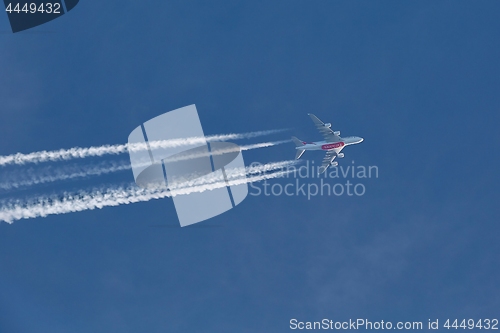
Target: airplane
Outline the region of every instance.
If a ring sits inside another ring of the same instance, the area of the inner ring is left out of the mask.
[[[330,123],[324,123],[313,114],[307,114],[310,116],[316,127],[323,136],[325,140],[316,142],[307,142],[300,140],[296,137],[292,137],[292,141],[296,144],[296,149],[297,151],[295,159],[300,159],[306,150],[319,150],[326,151],[326,155],[323,160],[320,168],[318,174],[321,174],[327,170],[331,166],[335,167],[339,163],[333,160],[336,158],[343,158],[345,154],[340,152],[345,146],[361,143],[363,138],[355,136],[340,138],[340,131],[332,131]]]

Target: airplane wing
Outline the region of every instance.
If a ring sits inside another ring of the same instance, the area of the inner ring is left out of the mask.
[[[339,136],[335,135],[331,128],[325,126],[325,124],[318,118],[313,114],[307,114],[310,116],[316,127],[323,136],[326,142],[338,142],[342,140]]]
[[[337,156],[337,153],[333,150],[328,150],[322,162],[322,166],[319,169],[319,174],[320,174],[326,171],[331,164]]]

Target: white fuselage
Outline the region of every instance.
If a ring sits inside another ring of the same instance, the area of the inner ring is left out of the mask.
[[[302,150],[319,150],[328,151],[333,150],[338,154],[344,147],[349,145],[361,143],[364,139],[360,137],[353,136],[349,137],[341,138],[341,141],[335,142],[320,141],[316,142],[304,142],[303,141],[304,145],[296,148]]]

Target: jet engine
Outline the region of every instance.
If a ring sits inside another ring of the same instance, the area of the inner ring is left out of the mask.
[[[335,162],[331,162],[331,166],[334,167],[338,166],[338,162],[334,161]]]
[[[330,128],[331,127],[331,123],[325,123],[324,125],[325,127]]]
[[[344,153],[338,153],[337,156],[339,158],[344,158]]]
[[[340,133],[342,132],[338,131],[334,131],[334,134],[338,136],[340,136]]]

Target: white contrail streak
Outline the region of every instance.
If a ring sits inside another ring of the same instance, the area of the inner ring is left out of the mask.
[[[106,145],[101,146],[84,148],[76,147],[68,149],[62,149],[54,151],[42,151],[25,154],[20,153],[4,156],[0,156],[0,166],[4,166],[12,164],[41,163],[42,162],[67,160],[79,158],[84,158],[94,156],[101,156],[111,154],[121,154],[130,151],[147,149],[147,145],[140,143],[136,144],[128,144]],[[155,141],[150,141],[149,144],[152,149],[172,147],[176,147],[186,145],[202,144],[206,141],[223,141],[240,139],[244,139],[273,134],[286,131],[286,129],[271,130],[243,133],[225,134],[202,137],[195,137],[179,139]]]
[[[0,182],[0,189],[5,190],[9,190],[27,187],[46,183],[69,180],[112,173],[131,169],[130,163],[124,161],[120,163],[114,162],[109,162],[101,163],[95,166],[66,166],[55,169],[48,169],[39,171],[29,170],[25,172],[21,179],[8,182]],[[240,146],[235,148],[223,149],[218,150],[215,154],[221,154],[241,150],[243,151],[262,148],[269,147],[289,142],[291,140],[285,140],[281,141],[267,142]],[[175,160],[196,158],[207,155],[205,154],[191,154]],[[13,178],[18,178],[17,171]]]
[[[20,172],[16,172],[10,177],[18,180],[0,182],[0,189],[5,190],[9,190],[28,187],[46,183],[69,180],[93,176],[97,176],[130,169],[130,162],[126,161],[121,162],[106,162],[91,166],[64,166],[56,169],[50,168],[43,170],[34,170],[32,169],[24,171],[22,177],[18,176]],[[6,178],[9,178],[8,174]]]
[[[166,158],[164,161],[168,163],[170,162],[174,162],[211,156],[216,155],[221,155],[229,153],[249,150],[269,147],[279,145],[285,143],[291,142],[291,140],[280,140],[282,141],[267,142],[247,145],[227,147],[222,149],[212,150],[209,152],[198,152],[171,158]]]
[[[196,186],[175,188],[169,191],[162,188],[152,189],[154,188],[143,189],[135,186],[121,187],[104,190],[97,190],[90,192],[81,192],[77,194],[65,194],[61,199],[44,197],[25,203],[16,202],[8,204],[0,209],[0,221],[4,221],[8,223],[12,223],[17,220],[40,217],[45,217],[49,215],[62,214],[87,210],[100,209],[104,207],[141,202],[197,192],[202,192],[224,187],[254,182],[283,176],[293,171],[277,171],[265,174],[257,174],[267,169],[273,169],[272,164],[256,167],[253,171],[248,172],[251,176],[232,179],[228,181],[220,181]],[[274,167],[282,167],[293,162],[287,161],[275,163]]]
[[[289,169],[290,166],[300,163],[296,160],[290,160],[265,164],[248,167],[225,168],[226,177],[225,180],[229,182],[235,180],[248,176],[253,176],[266,173],[266,172],[278,170],[284,171],[285,170],[292,172],[296,169]],[[175,180],[172,182],[169,181],[169,189],[175,193],[180,194],[185,194],[181,191],[187,190],[189,194],[192,187],[214,184],[222,181],[221,174],[210,173],[200,176],[192,174],[186,177],[190,180]]]

